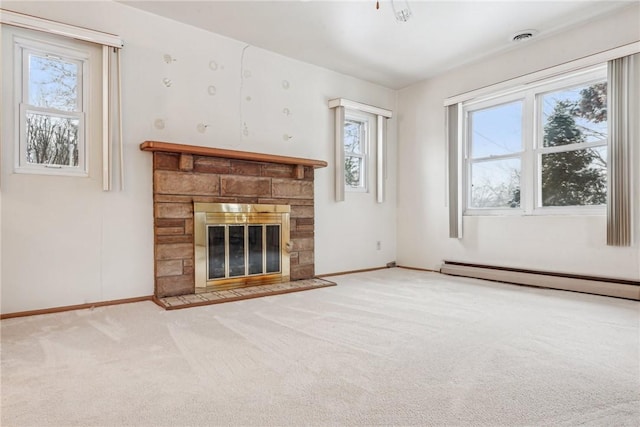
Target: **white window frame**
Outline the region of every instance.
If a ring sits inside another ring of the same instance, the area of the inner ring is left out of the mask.
[[[590,206],[569,206],[565,207],[541,206],[541,159],[542,154],[606,146],[606,140],[576,144],[561,148],[542,146],[543,131],[542,110],[539,100],[542,95],[562,89],[599,82],[607,79],[606,64],[600,64],[594,67],[535,82],[515,90],[505,90],[463,103],[462,107],[463,117],[462,130],[463,164],[464,169],[462,186],[465,216],[491,215],[573,215],[577,214],[598,215],[606,215],[606,205]],[[479,110],[513,102],[519,99],[523,99],[522,135],[523,143],[521,157],[520,208],[471,208],[471,165],[479,161],[496,160],[503,158],[515,158],[515,153],[478,159],[471,159],[471,146],[469,113]]]
[[[59,41],[22,37],[15,37],[14,41],[15,85],[15,104],[17,137],[15,143],[15,173],[22,173],[88,177],[88,162],[89,149],[87,144],[89,131],[87,119],[89,112],[89,63],[90,53],[74,46],[72,41],[68,46]],[[36,164],[27,162],[26,114],[29,112],[55,117],[72,118],[79,120],[78,141],[78,166]],[[29,104],[29,54],[44,56],[54,56],[79,65],[78,74],[78,104],[75,111],[68,111],[51,108],[45,108]]]
[[[345,109],[345,122],[350,121],[356,122],[361,124],[361,135],[362,153],[358,153],[347,151],[346,143],[343,147],[345,162],[347,157],[354,157],[362,159],[359,184],[356,186],[352,186],[347,183],[346,178],[346,167],[344,171],[345,177],[345,191],[356,192],[362,192],[367,193],[369,190],[370,148],[371,138],[371,133],[373,118],[371,115],[348,109]]]

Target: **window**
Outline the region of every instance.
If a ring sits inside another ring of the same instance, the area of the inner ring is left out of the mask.
[[[73,175],[87,175],[86,118],[88,111],[88,91],[87,82],[89,53],[84,51],[24,38],[16,38],[14,43],[16,56],[16,81],[19,130],[16,171],[21,172],[28,172]]]
[[[537,206],[581,206],[606,204],[607,120],[606,98],[607,88],[606,81],[596,81],[537,95],[541,128],[537,142],[539,177]]]
[[[470,186],[471,190],[469,206],[473,208],[511,208],[520,206],[519,193],[523,149],[522,134],[522,100],[469,112],[470,142]]]
[[[369,164],[368,158],[369,146],[369,121],[367,117],[362,116],[351,113],[345,114],[344,129],[344,160],[345,188],[349,190],[362,191],[367,191],[367,172]]]
[[[465,137],[466,193],[466,214],[503,213],[510,211],[524,214],[560,212],[570,210],[571,212],[601,210],[606,203],[607,180],[607,99],[606,67],[601,66],[591,70],[551,80],[502,96],[473,101],[463,104]]]
[[[328,101],[329,108],[334,109],[335,119],[335,197],[337,202],[345,201],[345,189],[354,192],[369,193],[368,185],[375,175],[375,195],[377,203],[383,203],[385,199],[385,183],[386,175],[385,171],[386,133],[387,119],[392,118],[392,111],[362,103],[342,98],[335,98]],[[375,161],[371,159],[370,150],[374,152]]]

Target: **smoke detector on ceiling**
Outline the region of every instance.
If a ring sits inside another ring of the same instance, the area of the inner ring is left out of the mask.
[[[522,30],[515,33],[510,37],[510,41],[515,42],[519,42],[530,39],[537,35],[538,31],[533,29],[529,29],[527,30]]]

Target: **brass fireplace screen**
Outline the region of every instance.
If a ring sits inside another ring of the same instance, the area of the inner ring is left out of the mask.
[[[195,284],[197,290],[222,289],[288,281],[290,276],[290,205],[280,205],[214,203],[194,203]]]

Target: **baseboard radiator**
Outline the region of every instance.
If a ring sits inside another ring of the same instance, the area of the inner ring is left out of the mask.
[[[640,281],[595,277],[548,272],[482,265],[450,261],[445,261],[440,269],[441,273],[450,275],[468,277],[538,287],[564,290],[636,300],[640,300]]]

